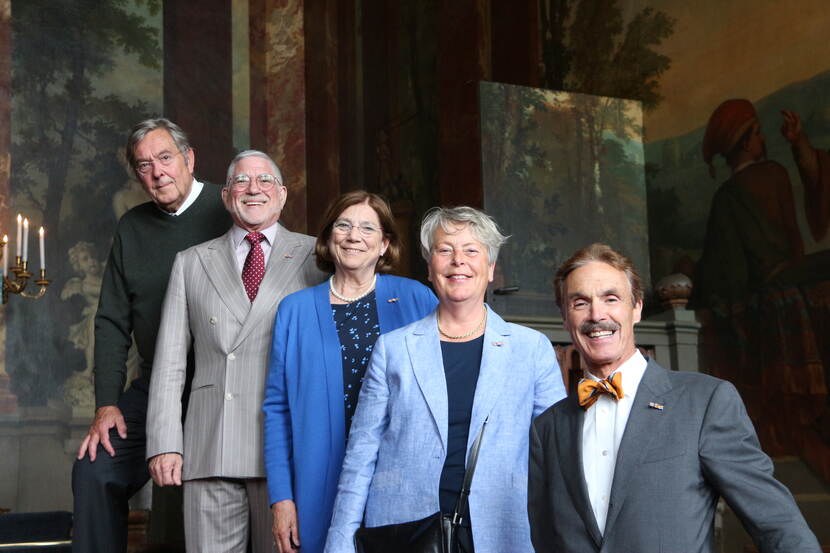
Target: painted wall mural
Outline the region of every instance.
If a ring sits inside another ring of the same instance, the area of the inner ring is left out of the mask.
[[[678,271],[693,277],[695,285],[693,304],[702,323],[703,369],[738,385],[765,447],[772,455],[797,454],[830,481],[830,407],[827,393],[830,376],[830,241],[828,234],[827,151],[830,146],[830,48],[826,40],[826,5],[810,0],[782,9],[781,3],[737,1],[725,4],[706,0],[695,5],[669,0],[653,3],[675,20],[677,30],[660,49],[674,61],[660,80],[664,101],[646,116],[646,166],[653,279]]]
[[[147,200],[136,181],[126,172],[123,148],[126,130],[141,119],[162,111],[160,0],[52,2],[43,0],[12,3],[12,143],[11,204],[13,212],[22,211],[48,230],[47,255],[50,278],[54,281],[47,295],[36,302],[13,298],[6,307],[7,327],[6,371],[10,376],[12,389],[21,407],[65,403],[76,409],[77,414],[91,413],[94,403],[91,377],[94,318],[101,277],[115,223],[128,208]]]
[[[557,311],[551,295],[552,274],[576,250],[593,241],[605,242],[627,253],[647,275],[649,262],[642,129],[642,109],[639,102],[583,94],[560,92],[494,83],[480,83],[482,143],[482,168],[485,208],[513,238],[500,255],[496,288],[518,286],[519,290],[507,296],[494,296],[492,300],[505,313],[549,316]]]

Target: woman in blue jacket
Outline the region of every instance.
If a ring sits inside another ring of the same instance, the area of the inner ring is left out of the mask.
[[[363,377],[376,340],[379,335],[420,319],[435,308],[437,301],[430,289],[415,281],[385,274],[400,257],[401,243],[390,208],[380,196],[363,191],[352,191],[341,196],[328,208],[316,246],[317,264],[321,270],[334,273],[326,283],[294,293],[282,300],[276,316],[264,404],[264,458],[273,518],[273,533],[280,551],[284,553],[301,546],[304,553],[322,553],[330,520],[348,434]]]

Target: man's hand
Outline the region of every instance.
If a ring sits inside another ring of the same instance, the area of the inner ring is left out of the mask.
[[[159,486],[168,486],[173,485],[180,486],[182,483],[181,479],[183,462],[181,453],[165,453],[152,457],[149,461],[149,472],[154,482]]]
[[[83,459],[87,453],[91,462],[95,461],[97,453],[97,448],[100,443],[109,454],[111,456],[115,457],[115,450],[110,441],[109,432],[111,428],[116,427],[119,435],[122,439],[126,439],[127,435],[127,429],[125,421],[120,409],[116,406],[105,406],[97,409],[94,419],[90,427],[87,435],[80,446],[77,457],[78,460]]]
[[[287,553],[299,549],[300,545],[300,541],[298,529],[297,515],[295,503],[291,500],[284,500],[273,504],[271,507],[273,518],[272,532],[277,548],[278,553]]]
[[[801,137],[803,131],[800,117],[795,112],[788,110],[781,110],[783,118],[781,129],[781,132],[784,138],[791,144],[796,144]]]

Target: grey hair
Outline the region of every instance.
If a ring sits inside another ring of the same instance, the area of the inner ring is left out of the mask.
[[[427,211],[422,221],[420,230],[421,252],[425,260],[429,261],[433,247],[434,234],[439,225],[446,232],[451,234],[457,231],[450,225],[468,225],[472,233],[480,242],[486,246],[488,253],[488,261],[491,265],[496,262],[500,248],[509,237],[501,233],[500,229],[493,218],[482,211],[466,206],[460,206],[451,208],[439,207],[434,207]]]
[[[245,158],[252,157],[259,157],[264,159],[269,162],[278,183],[282,186],[284,186],[283,178],[280,170],[272,158],[267,154],[261,151],[255,150],[246,150],[237,154],[230,163],[227,173],[225,186],[229,184],[231,178],[234,174],[235,167],[238,162]]]
[[[149,132],[159,129],[166,130],[170,135],[176,147],[182,154],[186,154],[191,148],[187,135],[178,125],[165,118],[152,118],[143,121],[135,125],[132,129],[128,137],[125,154],[129,167],[131,167],[137,176],[136,166],[137,160],[135,154],[135,149],[140,141],[144,139]]]

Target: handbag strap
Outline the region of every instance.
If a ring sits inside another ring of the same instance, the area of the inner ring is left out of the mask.
[[[470,455],[465,472],[464,480],[452,518],[452,525],[459,526],[466,513],[468,506],[468,499],[470,492],[470,488],[476,466],[482,438],[485,427],[489,420],[489,414],[485,419],[472,446]]]

